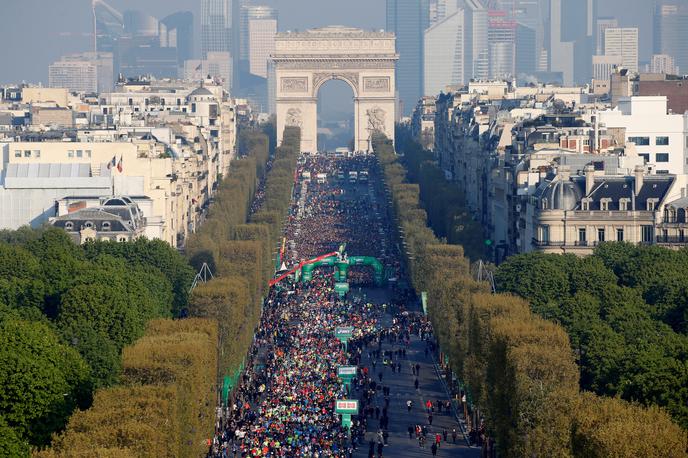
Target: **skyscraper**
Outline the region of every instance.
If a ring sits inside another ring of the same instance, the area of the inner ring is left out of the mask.
[[[233,54],[232,41],[233,0],[201,0],[201,44],[202,58],[206,60],[208,52],[228,52]]]
[[[423,71],[424,33],[429,24],[429,0],[387,0],[386,7],[386,26],[387,30],[396,34],[396,46],[399,57],[396,70],[396,85],[401,105],[401,114],[408,116],[422,95],[423,89]]]
[[[467,64],[467,78],[472,79],[487,79],[489,75],[489,56],[488,33],[488,12],[479,0],[463,0],[463,6],[465,10],[465,61]]]
[[[452,14],[444,18],[434,25],[426,30],[424,44],[424,95],[436,95],[448,85],[457,85],[466,82],[465,73],[464,42],[464,10],[455,10]]]
[[[515,75],[516,41],[516,22],[510,18],[511,14],[504,11],[489,11],[488,35],[489,57],[489,75],[491,79],[496,79],[512,77]]]
[[[92,7],[94,34],[94,51],[113,52],[115,51],[117,40],[124,35],[124,18],[121,13],[102,0],[92,0]]]
[[[595,51],[598,56],[604,54],[605,50],[604,39],[605,41],[605,30],[609,28],[618,28],[618,22],[616,18],[598,18],[596,21],[596,38],[595,36],[596,44],[596,49]]]
[[[250,73],[263,78],[267,78],[267,65],[270,54],[274,52],[275,44],[275,35],[277,31],[277,11],[269,6],[251,6],[244,9],[246,12],[248,23],[248,56]]]
[[[177,12],[166,17],[160,21],[160,24],[165,26],[164,35],[161,31],[161,46],[168,47],[177,47],[178,61],[181,68],[182,64],[193,57],[193,38],[194,34],[193,25],[193,14],[190,12]]]
[[[665,54],[673,57],[675,65],[680,73],[688,73],[688,41],[685,36],[688,30],[688,5],[685,1],[677,0],[662,0],[657,2],[654,17],[654,54]]]
[[[621,65],[625,68],[632,72],[638,72],[638,28],[606,28],[604,37],[605,50],[604,54],[607,56],[616,56],[621,57]]]
[[[536,59],[536,30],[525,24],[518,22],[516,28],[516,75],[528,78],[535,74],[537,70]]]
[[[595,15],[595,0],[550,0],[550,37],[549,60],[550,71],[561,73],[564,85],[569,85],[588,82],[592,75],[592,65],[591,56],[593,52],[593,40],[594,30],[593,23]]]

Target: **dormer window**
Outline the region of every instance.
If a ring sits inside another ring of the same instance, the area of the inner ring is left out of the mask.
[[[548,208],[548,204],[547,199],[542,199],[541,202],[541,209],[543,210],[547,210]]]
[[[92,228],[94,227],[94,223],[90,221],[87,221],[84,225],[85,228]]]
[[[609,209],[609,207],[610,199],[606,198],[600,200],[600,210],[603,211],[608,211]]]
[[[648,199],[646,205],[647,211],[654,211],[656,207],[656,201],[652,199]]]
[[[620,211],[628,211],[629,207],[629,200],[627,199],[620,199],[619,201],[619,205]]]
[[[586,198],[583,198],[581,202],[581,207],[583,211],[589,211],[590,209],[590,200]]]
[[[108,221],[106,221],[102,223],[101,230],[104,231],[110,231],[111,229],[111,223]]]
[[[74,226],[73,222],[69,221],[65,223],[65,230],[70,231],[72,231],[74,227]]]

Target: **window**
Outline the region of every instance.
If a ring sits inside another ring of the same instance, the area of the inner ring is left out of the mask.
[[[68,150],[67,153],[69,158],[75,157],[74,156],[74,150]]]
[[[599,242],[604,242],[605,240],[605,228],[598,228],[597,233],[598,238],[597,236]]]
[[[628,209],[628,205],[629,201],[626,199],[620,199],[619,204],[620,211],[627,211]]]
[[[684,241],[685,243],[685,236],[684,229],[679,229],[679,242],[683,243]]]
[[[589,200],[587,199],[583,199],[582,202],[582,210],[584,211],[588,211],[589,209]]]
[[[669,171],[667,170],[656,170],[656,172],[654,172],[658,175],[665,175],[669,174]]]
[[[662,232],[662,239],[664,243],[668,242],[668,231],[665,229],[663,229]]]
[[[608,211],[609,209],[609,200],[607,199],[601,199],[600,202],[600,210],[604,211]]]
[[[109,231],[111,228],[111,223],[107,221],[106,221],[102,223],[101,230],[104,231]]]
[[[14,157],[21,157],[22,153],[22,151],[20,150],[15,150],[14,155]]]
[[[65,230],[70,231],[74,230],[73,229],[73,222],[69,221],[65,223]]]
[[[40,150],[33,150],[33,157],[38,158],[42,157],[41,156],[41,154]]]
[[[548,208],[547,205],[547,199],[542,199],[541,202],[541,209],[546,210]]]
[[[647,211],[654,211],[655,209],[655,201],[653,200],[648,200],[646,204]]]
[[[92,151],[90,150],[85,150],[85,157],[90,158],[91,158],[92,154]]]
[[[31,156],[31,150],[24,150],[24,157],[26,158],[30,158]]]
[[[578,241],[582,243],[583,244],[587,241],[586,234],[586,228],[579,228],[578,231]]]
[[[669,137],[667,136],[657,136],[656,139],[655,144],[658,146],[668,146],[669,144]]]
[[[630,137],[628,138],[628,142],[633,142],[637,146],[649,146],[650,144],[650,137],[645,137],[638,136],[634,137]]]
[[[654,227],[650,225],[643,225],[641,229],[642,235],[642,240],[640,240],[644,243],[651,243],[653,238]]]
[[[83,156],[83,150],[76,150],[76,157],[78,158],[82,158]]]
[[[643,158],[645,163],[649,162],[649,154],[647,153],[640,153],[639,156]]]
[[[87,228],[93,228],[94,226],[93,222],[89,221],[87,221],[84,226]]]
[[[543,242],[549,242],[550,238],[550,228],[548,225],[544,225],[540,227],[540,240]]]
[[[624,229],[622,228],[617,228],[616,231],[616,240],[619,242],[623,242],[624,240]]]
[[[665,162],[663,163],[669,162],[669,154],[667,153],[657,153],[656,156],[656,162],[660,163],[661,162]]]

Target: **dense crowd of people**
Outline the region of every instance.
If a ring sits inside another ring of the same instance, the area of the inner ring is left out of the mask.
[[[321,268],[309,283],[300,283],[289,277],[272,288],[267,299],[246,368],[226,410],[218,419],[217,433],[210,448],[209,457],[327,457],[350,458],[357,447],[368,445],[371,453],[380,456],[387,440],[389,391],[374,372],[376,363],[401,371],[401,360],[405,355],[411,333],[428,338],[432,331],[423,317],[406,311],[401,301],[391,306],[375,304],[360,295],[342,298],[334,290],[333,272]],[[390,243],[376,201],[382,191],[371,185],[341,186],[333,182],[333,171],[345,163],[322,157],[313,157],[300,162],[298,177],[306,170],[313,176],[326,170],[331,178],[327,183],[296,183],[294,203],[285,232],[289,247],[287,255],[290,265],[336,250],[344,242],[348,252],[358,255],[375,256],[382,259],[391,275],[399,275],[398,266],[386,251]],[[334,412],[335,399],[359,398],[359,415],[354,416],[349,430],[342,427],[340,416]],[[337,368],[343,365],[359,366],[349,393],[337,376]],[[337,326],[353,326],[354,333],[346,348],[334,335]],[[348,168],[367,169],[372,166],[372,158],[360,157],[345,162]],[[377,418],[379,429],[375,440],[367,441],[368,418]],[[358,281],[371,283],[368,272],[352,270],[350,274]],[[393,351],[381,351],[383,340],[399,346]],[[384,325],[381,319],[385,311],[394,316],[391,325]],[[365,354],[373,362],[371,367],[360,364]]]

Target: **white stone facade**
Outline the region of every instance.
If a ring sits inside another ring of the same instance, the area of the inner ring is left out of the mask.
[[[395,64],[398,57],[395,50],[395,34],[383,32],[368,32],[358,29],[339,27],[328,27],[301,32],[277,34],[272,59],[275,75],[278,144],[281,140],[285,126],[297,126],[301,128],[301,151],[313,152],[317,151],[317,101],[319,88],[328,80],[337,79],[344,81],[352,88],[354,96],[354,150],[365,151],[370,149],[370,137],[378,130],[394,140],[394,124],[396,116],[395,77]]]

